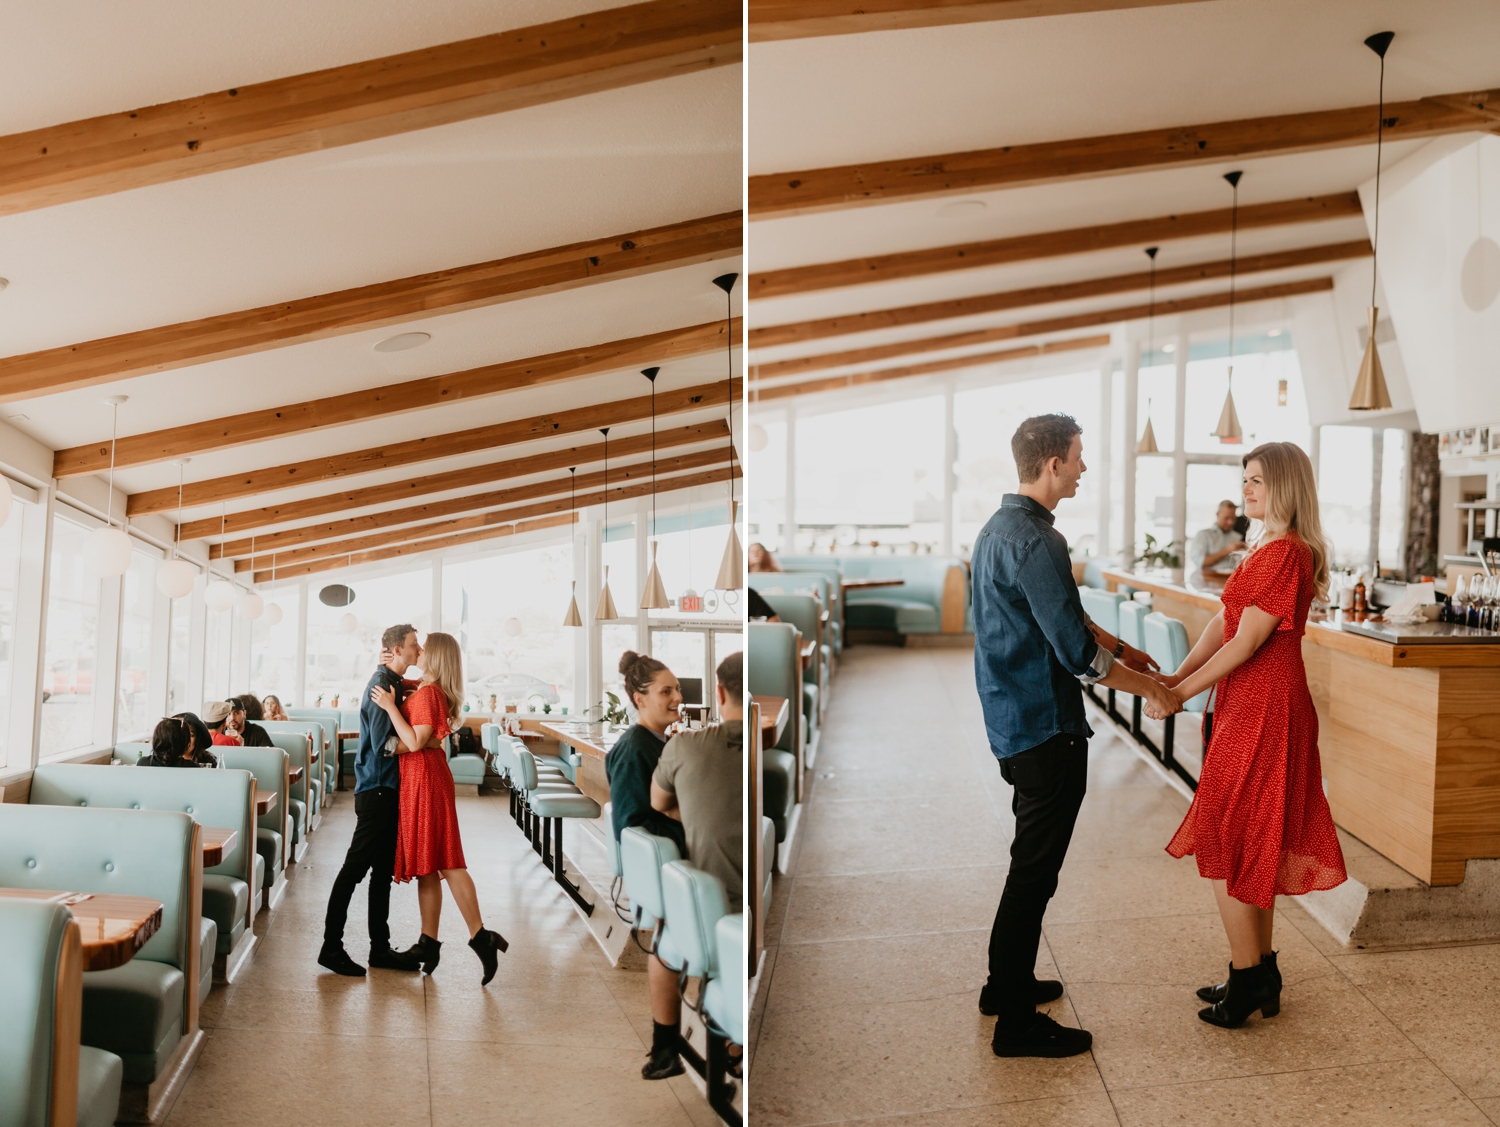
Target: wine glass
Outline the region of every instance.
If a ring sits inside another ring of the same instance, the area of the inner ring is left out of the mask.
[[[1465,605],[1467,600],[1466,577],[1460,574],[1456,580],[1449,599],[1450,611],[1450,620],[1456,623],[1462,624],[1466,622],[1466,610]]]

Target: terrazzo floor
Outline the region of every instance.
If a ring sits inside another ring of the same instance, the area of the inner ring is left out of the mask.
[[[509,817],[505,794],[457,799],[465,852],[487,925],[501,931],[512,944],[490,986],[481,988],[479,959],[467,948],[467,931],[451,898],[444,899],[441,963],[432,976],[373,969],[365,979],[342,978],[316,965],[327,896],[355,826],[352,795],[345,791],[331,804],[277,911],[259,916],[260,945],[234,985],[216,986],[202,1008],[206,1046],[166,1122],[167,1127],[282,1127],[293,1122],[368,1127],[459,1127],[508,1123],[615,1125],[708,1125],[719,1120],[686,1077],[650,1083],[638,1075],[652,1036],[643,959],[611,967],[578,915]],[[391,918],[394,945],[408,946],[420,932],[415,884],[393,888]],[[365,883],[354,898],[345,947],[361,963],[368,950]]]
[[[989,1049],[993,1022],[977,1013],[990,924],[1004,880],[1012,831],[1011,794],[987,748],[968,650],[913,650],[866,646],[849,649],[839,669],[788,877],[778,876],[767,922],[768,949],[751,1015],[751,1122],[759,1127],[865,1122],[890,1127],[1215,1124],[1500,1125],[1500,944],[1373,951],[1345,949],[1293,901],[1278,902],[1276,940],[1285,982],[1281,1015],[1237,1030],[1220,1030],[1198,1021],[1195,987],[1222,979],[1228,956],[1211,891],[1190,858],[1175,860],[1162,851],[1188,804],[1092,707],[1089,791],[1045,926],[1036,974],[1065,981],[1066,995],[1046,1009],[1057,1021],[1093,1031],[1092,1054],[1059,1061],[996,1058]]]

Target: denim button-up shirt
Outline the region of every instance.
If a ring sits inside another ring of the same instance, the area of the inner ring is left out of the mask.
[[[976,680],[992,752],[1002,760],[1037,746],[1059,733],[1093,735],[1085,716],[1081,684],[1092,684],[1107,674],[1114,657],[1095,641],[1079,597],[1064,537],[1054,527],[1054,515],[1037,501],[1018,494],[1005,494],[1000,508],[979,533],[972,555]]]

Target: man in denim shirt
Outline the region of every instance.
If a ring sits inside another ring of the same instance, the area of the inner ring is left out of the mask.
[[[1070,416],[1048,415],[1026,420],[1011,439],[1020,483],[1018,493],[1009,494],[978,536],[972,556],[976,679],[990,745],[1006,782],[1012,784],[1016,826],[1009,872],[992,931],[989,950],[989,979],[980,996],[980,1011],[998,1017],[992,1045],[998,1056],[1066,1057],[1090,1050],[1091,1034],[1058,1024],[1034,1007],[1062,996],[1062,983],[1034,978],[1043,914],[1054,891],[1086,787],[1088,726],[1081,685],[1097,683],[1143,697],[1167,714],[1179,710],[1170,692],[1144,672],[1153,665],[1147,656],[1095,627],[1082,609],[1064,537],[1054,528],[1053,510],[1061,500],[1075,495],[1083,471],[1081,429]]]

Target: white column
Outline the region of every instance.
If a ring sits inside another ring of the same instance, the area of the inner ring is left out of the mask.
[[[430,623],[429,630],[443,632],[443,607],[442,556],[437,556],[432,563],[431,599],[430,612]]]
[[[1114,477],[1112,461],[1113,412],[1112,389],[1113,357],[1102,362],[1100,369],[1099,413],[1099,438],[1095,458],[1098,464],[1094,471],[1094,480],[1098,483],[1098,505],[1095,556],[1108,557],[1110,550],[1111,496]]]
[[[1315,484],[1320,481],[1321,433],[1322,425],[1315,425],[1311,427],[1308,454],[1312,467]]]
[[[1179,333],[1175,355],[1174,434],[1174,452],[1173,457],[1174,481],[1172,538],[1175,543],[1177,554],[1185,561],[1187,490],[1187,455],[1185,449],[1185,407],[1187,384],[1187,370],[1190,342],[1186,333]]]
[[[45,646],[50,596],[50,559],[53,546],[54,504],[56,500],[55,488],[50,487],[44,490],[44,498],[40,506],[40,515],[42,522],[42,549],[39,561],[39,573],[34,576],[38,593],[35,617],[17,615],[17,631],[15,636],[18,641],[27,636],[24,631],[28,619],[35,624],[34,645],[26,647],[26,660],[35,657],[33,684],[30,754],[27,767],[33,767],[39,762],[42,725],[42,692],[48,677]],[[8,761],[7,768],[12,771],[22,764]],[[34,542],[28,537],[24,542],[30,548]]]
[[[786,409],[786,481],[781,553],[796,553],[795,532],[797,523],[796,510],[796,418],[795,407],[789,404]]]
[[[303,709],[307,706],[306,695],[306,677],[308,652],[309,610],[308,600],[309,590],[309,580],[304,576],[298,583],[297,596],[299,631],[297,646],[296,669],[293,683],[296,706]],[[199,598],[195,590],[195,600]]]
[[[1124,372],[1124,424],[1125,438],[1123,455],[1124,495],[1123,503],[1122,564],[1127,567],[1135,559],[1136,539],[1136,485],[1138,425],[1139,371],[1141,349],[1138,340],[1128,343]]]
[[[944,455],[942,479],[942,513],[941,554],[946,557],[952,556],[955,550],[954,535],[954,508],[956,488],[954,465],[958,456],[958,445],[954,414],[955,400],[955,386],[950,382],[944,387]]]
[[[1372,470],[1370,498],[1370,530],[1367,557],[1372,568],[1378,560],[1380,543],[1380,518],[1383,466],[1383,429],[1371,427],[1372,452]]]

